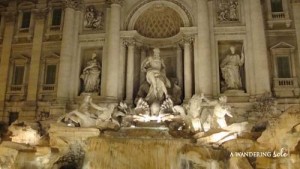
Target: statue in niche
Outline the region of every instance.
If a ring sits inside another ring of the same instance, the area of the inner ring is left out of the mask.
[[[100,80],[101,68],[100,63],[96,60],[97,54],[93,52],[92,57],[87,63],[85,68],[84,68],[80,77],[83,81],[83,92],[88,93],[95,93],[100,91]]]
[[[238,8],[239,4],[237,0],[225,0],[227,1],[218,2],[217,11],[217,20],[220,22],[236,21],[240,21],[239,20]]]
[[[166,76],[165,67],[166,67],[163,60],[160,56],[160,49],[158,48],[154,48],[153,52],[153,56],[150,56],[145,59],[142,63],[141,68],[143,72],[146,72],[146,80],[150,85],[150,86],[149,90],[145,99],[150,105],[154,102],[162,102],[164,99],[169,97],[168,95],[167,88],[170,88],[171,86],[170,82]]]
[[[103,12],[98,11],[95,7],[96,6],[91,5],[86,8],[85,19],[84,24],[85,28],[91,29],[95,30],[93,29],[102,29],[103,27],[103,14],[104,16]]]
[[[241,78],[240,67],[244,65],[245,58],[244,55],[243,50],[242,48],[241,57],[240,55],[236,53],[236,48],[233,46],[231,46],[230,49],[230,53],[226,55],[224,59],[221,61],[220,66],[222,76],[224,80],[222,88],[223,91],[230,90],[238,90],[242,89],[242,82]]]

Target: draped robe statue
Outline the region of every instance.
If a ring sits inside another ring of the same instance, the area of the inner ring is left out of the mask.
[[[225,89],[229,89],[238,90],[242,88],[242,84],[240,71],[240,67],[243,66],[244,62],[244,55],[242,51],[241,56],[240,58],[240,55],[235,53],[235,48],[236,47],[232,46],[230,48],[231,53],[227,55],[226,56],[221,62],[220,66],[222,75],[225,81]]]
[[[146,79],[149,84],[150,84],[150,88],[148,93],[145,99],[150,105],[154,102],[160,102],[164,100],[164,98],[165,98],[169,97],[167,92],[167,88],[171,87],[170,82],[166,76],[165,70],[165,66],[164,62],[160,56],[160,50],[157,48],[153,49],[154,55],[147,58],[142,62],[141,68],[143,72],[146,72]]]
[[[99,92],[100,90],[100,81],[101,67],[99,62],[97,61],[96,56],[97,56],[95,52],[94,54],[93,52],[92,57],[87,63],[86,67],[84,68],[82,73],[80,77],[83,81],[83,91],[89,93],[95,92]]]

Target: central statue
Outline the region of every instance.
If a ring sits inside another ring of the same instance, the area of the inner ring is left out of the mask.
[[[149,90],[145,99],[149,104],[151,104],[155,102],[162,102],[164,99],[169,97],[167,92],[167,88],[171,86],[170,82],[166,76],[164,60],[160,57],[160,49],[158,48],[154,48],[153,50],[153,54],[148,57],[142,62],[141,69],[144,72],[146,72],[146,80],[150,85],[150,86]]]

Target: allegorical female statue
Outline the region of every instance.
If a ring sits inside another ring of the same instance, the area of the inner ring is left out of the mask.
[[[146,79],[149,84],[150,84],[150,88],[145,100],[150,104],[156,101],[158,102],[163,101],[164,98],[169,97],[167,91],[167,86],[169,89],[170,85],[170,82],[166,76],[165,69],[165,65],[163,60],[160,56],[160,52],[159,48],[155,48],[153,51],[153,56],[150,56],[145,59],[142,63],[141,68],[143,72],[146,72]]]
[[[226,57],[222,60],[220,65],[222,76],[225,81],[225,86],[223,87],[227,90],[237,90],[242,89],[242,84],[240,71],[240,67],[243,66],[245,58],[243,52],[241,54],[241,58],[240,55],[236,53],[236,50],[234,46],[231,46],[230,49],[230,53],[226,55]]]
[[[91,93],[95,92],[99,92],[100,86],[100,80],[101,68],[100,63],[96,60],[97,54],[93,52],[92,57],[87,63],[86,66],[83,70],[82,75],[81,73],[80,77],[83,81],[83,92]]]

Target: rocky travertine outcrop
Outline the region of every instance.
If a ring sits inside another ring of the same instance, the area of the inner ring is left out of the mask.
[[[257,140],[261,145],[267,149],[275,150],[279,150],[283,148],[288,149],[288,151],[295,151],[296,147],[299,143],[300,139],[300,114],[299,107],[291,107],[281,115],[277,118],[270,119],[267,128]]]

